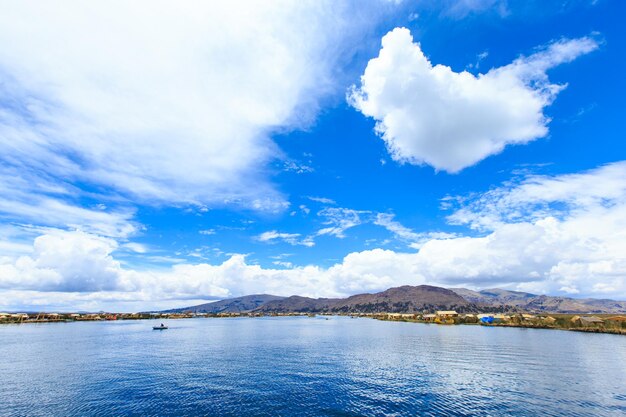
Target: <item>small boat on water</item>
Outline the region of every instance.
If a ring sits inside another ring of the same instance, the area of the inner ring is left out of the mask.
[[[168,326],[165,326],[162,322],[160,326],[153,326],[153,330],[163,330],[168,329]]]

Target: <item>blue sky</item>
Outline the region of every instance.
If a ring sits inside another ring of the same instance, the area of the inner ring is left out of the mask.
[[[620,19],[626,7],[619,1],[501,1],[493,0],[407,1],[190,4],[174,10],[165,3],[72,3],[35,5],[28,2],[0,5],[0,286],[0,309],[117,310],[130,311],[175,306],[253,293],[340,296],[382,290],[392,286],[426,284],[475,288],[500,287],[559,296],[626,298],[626,166],[621,121],[625,83],[621,69],[626,38]]]

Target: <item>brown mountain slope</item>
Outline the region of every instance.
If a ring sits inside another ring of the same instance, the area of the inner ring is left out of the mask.
[[[456,308],[467,307],[470,303],[454,292],[444,288],[423,285],[419,286],[403,286],[389,289],[380,293],[368,294],[358,294],[339,301],[332,306],[332,311],[337,312],[401,312],[405,313],[420,312],[427,310],[432,311],[436,309],[452,309]]]
[[[489,289],[478,291],[474,291],[462,288],[453,288],[452,290],[470,302],[479,306],[498,307],[512,307],[521,311],[536,312],[569,313],[605,313],[609,314],[626,312],[626,302],[602,299],[578,299],[566,297],[539,295],[528,293],[498,289]]]
[[[404,313],[468,307],[470,303],[457,294],[447,289],[423,285],[421,286],[405,286],[389,289],[379,293],[355,295],[344,299],[317,299],[295,296],[269,302],[260,307],[255,311],[284,313],[291,312],[342,312],[346,313],[353,312],[404,312]]]
[[[175,313],[184,312],[207,313],[213,314],[222,313],[239,313],[254,310],[268,302],[283,299],[283,297],[265,294],[257,294],[212,302],[194,306],[168,310],[165,312],[171,312]]]

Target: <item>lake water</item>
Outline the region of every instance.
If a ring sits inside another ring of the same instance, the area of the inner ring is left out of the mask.
[[[152,331],[153,321],[89,322],[0,326],[0,416],[218,415],[223,416],[269,415],[276,416],[476,415],[579,416],[626,415],[626,337],[620,336],[531,329],[443,326],[334,317],[330,319],[300,317],[292,318],[191,319],[165,321],[171,328],[164,331]]]

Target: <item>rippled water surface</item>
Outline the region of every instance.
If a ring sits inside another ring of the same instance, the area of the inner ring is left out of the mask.
[[[443,326],[334,317],[330,318],[288,318],[171,320],[169,331],[152,331],[153,321],[91,322],[52,324],[0,325],[0,415],[18,416],[159,415],[217,415],[221,416],[272,415],[346,416],[405,415],[506,415],[551,416],[626,415],[626,337],[559,331],[471,326]]]

